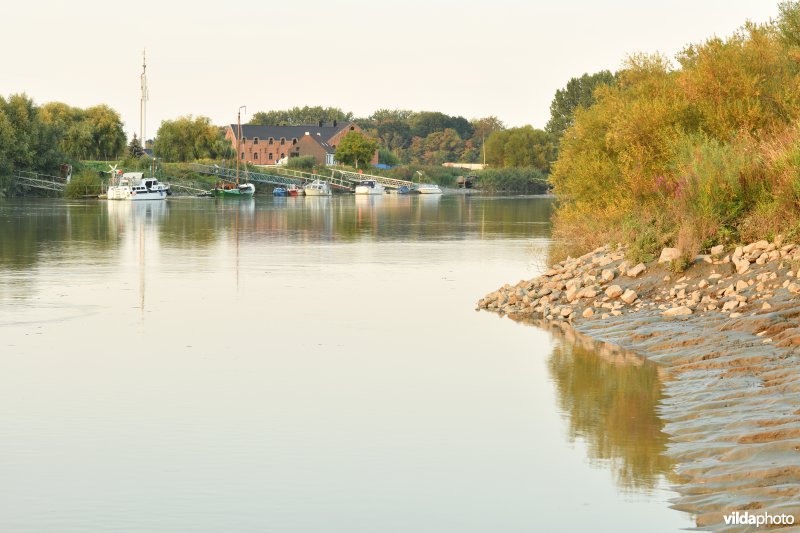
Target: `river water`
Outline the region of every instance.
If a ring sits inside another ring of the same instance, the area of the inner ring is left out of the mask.
[[[412,532],[675,531],[692,525],[689,517],[670,508],[671,463],[663,456],[667,441],[656,413],[661,391],[655,366],[609,358],[540,329],[474,311],[476,299],[503,284],[534,276],[546,265],[551,199],[541,198],[343,196],[330,198],[260,198],[243,202],[188,199],[138,203],[0,199],[0,532],[59,532]]]

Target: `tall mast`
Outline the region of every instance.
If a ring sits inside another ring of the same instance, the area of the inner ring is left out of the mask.
[[[237,115],[237,140],[236,147],[237,145],[236,162],[236,183],[238,186],[239,180],[239,170],[240,160],[242,156],[241,153],[241,110],[245,109],[246,112],[246,106],[240,106]]]
[[[146,51],[143,50],[143,68],[140,80],[141,80],[140,114],[140,141],[145,149],[146,147],[146,103],[149,98],[146,77]]]

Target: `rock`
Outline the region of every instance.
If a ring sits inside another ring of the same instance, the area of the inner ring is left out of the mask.
[[[800,284],[794,283],[790,283],[787,287],[788,291],[794,294],[800,294]]]
[[[577,296],[579,298],[594,298],[597,296],[597,292],[591,287],[586,287],[579,292]]]
[[[661,312],[662,316],[669,317],[689,315],[693,314],[693,312],[690,308],[683,306],[679,307],[676,307],[665,310],[667,311]]]
[[[568,306],[563,306],[560,311],[560,315],[565,318],[570,316],[571,315],[573,311],[572,307]]]
[[[749,286],[746,282],[742,280],[737,280],[735,288],[737,292],[740,292],[748,288]]]
[[[624,292],[620,298],[620,299],[626,303],[630,304],[635,301],[638,297],[637,293],[634,291],[630,289],[629,289]]]
[[[728,311],[736,308],[739,306],[739,302],[735,300],[731,300],[731,301],[726,302],[723,304],[722,311]]]
[[[719,245],[711,248],[710,251],[711,255],[715,257],[720,256],[724,251],[724,245]]]
[[[588,308],[587,308],[583,311],[582,316],[584,318],[589,318],[593,316],[594,314],[594,312],[592,308],[590,307]]]
[[[768,302],[764,302],[762,305],[761,309],[766,310],[772,309],[772,307]]]
[[[750,263],[749,261],[745,259],[746,260],[734,260],[734,264],[736,268],[737,273],[739,274],[743,274],[748,271],[750,267]]]
[[[627,276],[635,278],[639,276],[641,274],[646,271],[646,267],[643,263],[639,263],[639,264],[632,268],[628,270],[627,271]]]
[[[709,286],[709,282],[707,280],[703,279],[698,283],[698,287],[701,289],[703,289]]]
[[[606,269],[602,271],[601,276],[602,280],[608,282],[613,280],[615,276],[614,270],[612,269]]]
[[[737,318],[742,316],[742,313],[736,312],[732,312],[734,313],[730,313],[729,317],[732,318]]]
[[[578,296],[578,289],[577,289],[573,286],[574,287],[571,287],[565,292],[565,296],[568,302],[571,302],[575,300]]]
[[[623,294],[623,289],[618,285],[612,285],[607,288],[605,292],[606,296],[610,298],[615,298]]]
[[[675,260],[681,258],[682,252],[677,248],[664,248],[661,253],[658,262],[659,264],[663,263],[667,263]]]

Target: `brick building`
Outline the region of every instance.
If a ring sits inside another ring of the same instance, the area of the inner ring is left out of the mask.
[[[361,128],[353,122],[339,123],[335,121],[327,124],[319,123],[315,125],[283,126],[241,125],[241,144],[239,150],[236,150],[236,138],[238,127],[235,123],[227,128],[225,137],[239,154],[240,159],[257,165],[273,165],[285,158],[313,156],[317,164],[333,165],[336,147],[343,137],[352,131],[361,132]],[[377,151],[371,164],[378,164]]]

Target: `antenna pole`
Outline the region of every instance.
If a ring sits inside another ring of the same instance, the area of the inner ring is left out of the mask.
[[[146,51],[143,49],[143,68],[140,80],[141,84],[140,111],[140,140],[143,144],[143,147],[146,148],[146,103],[149,98],[146,77]]]

